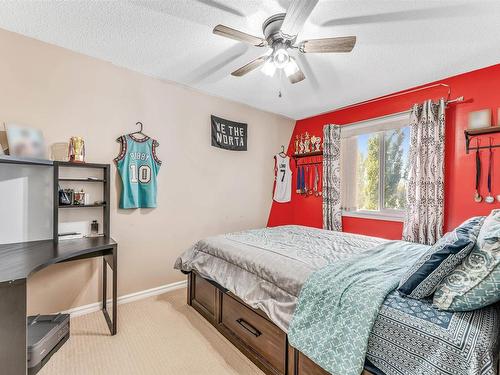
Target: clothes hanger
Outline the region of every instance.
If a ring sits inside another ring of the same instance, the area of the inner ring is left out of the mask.
[[[148,137],[147,135],[143,133],[143,123],[141,122],[136,122],[136,126],[138,125],[140,126],[140,130],[132,133],[129,133],[129,135],[133,135],[138,134],[142,135],[144,138]]]
[[[281,145],[281,152],[279,154],[280,156],[284,157],[288,156],[287,155],[284,150],[284,145]]]

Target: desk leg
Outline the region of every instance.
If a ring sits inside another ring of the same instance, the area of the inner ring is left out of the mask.
[[[102,283],[103,287],[102,296],[102,310],[109,328],[111,335],[115,335],[117,332],[117,248],[114,248],[112,254],[103,257],[103,278]],[[113,272],[112,289],[112,319],[110,318],[109,313],[107,309],[107,266],[109,265]]]
[[[2,374],[17,375],[26,375],[27,367],[27,338],[26,313],[27,315],[26,288],[26,279],[22,279],[11,282],[0,283],[0,365]]]

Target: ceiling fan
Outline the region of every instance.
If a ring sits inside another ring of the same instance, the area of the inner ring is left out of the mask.
[[[269,76],[273,76],[277,69],[283,69],[292,84],[302,81],[306,78],[295,60],[289,53],[289,49],[296,49],[301,53],[328,53],[351,52],[356,42],[356,36],[339,37],[307,40],[296,43],[297,36],[319,0],[293,0],[286,12],[274,15],[265,20],[263,24],[263,30],[264,38],[251,35],[224,25],[218,25],[213,29],[213,33],[225,37],[250,44],[259,47],[269,47],[267,53],[257,58],[231,73],[234,76],[240,77],[262,66],[262,71]]]

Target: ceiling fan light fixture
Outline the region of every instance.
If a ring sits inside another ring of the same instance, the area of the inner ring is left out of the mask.
[[[285,65],[284,70],[287,77],[289,77],[298,72],[299,70],[299,68],[297,64],[293,58],[290,58],[289,62]]]
[[[273,57],[271,55],[266,61],[261,70],[264,74],[270,77],[274,76],[276,70],[276,66],[273,61]]]
[[[273,60],[277,68],[281,69],[285,67],[289,62],[290,61],[290,57],[286,49],[281,47],[281,48],[276,49],[274,53]]]

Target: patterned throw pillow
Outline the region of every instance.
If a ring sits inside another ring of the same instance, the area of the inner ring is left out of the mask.
[[[485,245],[485,239],[492,238],[497,237],[495,238],[500,238],[500,209],[492,210],[490,214],[485,220],[482,226],[477,239],[477,245],[480,249]]]
[[[449,275],[444,279],[435,292],[433,304],[436,307],[443,310],[458,311],[469,311],[481,308],[494,303],[500,300],[500,210],[494,210],[486,219],[480,231],[477,243],[475,247],[468,257]]]
[[[398,289],[401,295],[417,299],[425,298],[433,294],[436,288],[446,276],[454,270],[472,250],[476,242],[477,237],[481,227],[485,219],[484,217],[475,217],[466,221],[454,230],[448,233],[439,240],[408,270],[401,280]]]

